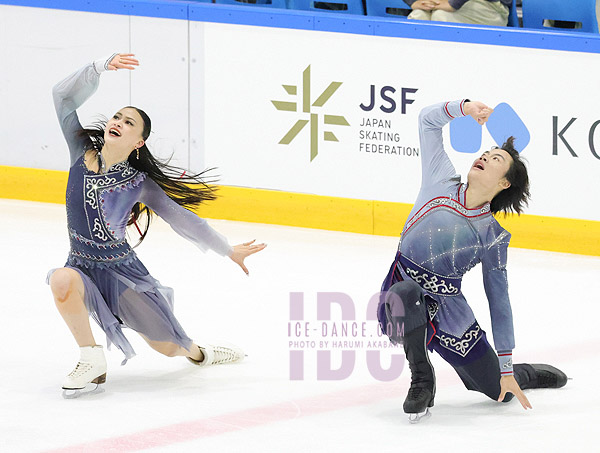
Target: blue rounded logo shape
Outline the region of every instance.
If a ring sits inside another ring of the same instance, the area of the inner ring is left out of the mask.
[[[456,118],[450,122],[450,134],[451,146],[457,151],[464,153],[477,153],[481,149],[482,137],[482,133],[481,126],[470,116]]]
[[[522,120],[512,107],[506,103],[500,103],[494,109],[494,113],[490,116],[486,126],[490,134],[498,146],[502,146],[508,137],[513,136],[515,137],[514,147],[520,153],[526,148],[530,141],[530,134],[528,129]],[[464,117],[453,120],[450,124],[450,134],[451,146],[457,151],[463,153],[476,153],[480,150],[482,138],[482,130],[475,120],[470,117]]]

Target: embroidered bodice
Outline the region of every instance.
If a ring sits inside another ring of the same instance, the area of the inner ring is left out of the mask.
[[[67,217],[70,241],[70,255],[69,260],[71,264],[87,265],[105,263],[121,264],[134,256],[126,238],[125,230],[131,208],[139,200],[140,184],[146,178],[146,174],[131,167],[127,161],[114,165],[104,174],[97,174],[87,169],[84,163],[82,154],[70,170],[66,195]]]

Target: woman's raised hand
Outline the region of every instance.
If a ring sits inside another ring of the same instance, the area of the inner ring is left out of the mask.
[[[238,245],[233,246],[233,251],[230,257],[235,263],[239,265],[246,274],[249,275],[249,271],[244,264],[244,259],[249,256],[262,250],[266,247],[266,243],[254,245],[255,240],[252,241]]]
[[[134,66],[139,66],[139,62],[135,57],[134,59],[134,54],[116,54],[108,64],[108,69],[110,70],[127,69],[131,70],[135,69]]]

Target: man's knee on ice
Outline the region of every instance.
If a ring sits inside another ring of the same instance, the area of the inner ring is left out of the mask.
[[[388,291],[386,295],[386,314],[389,322],[393,327],[393,336],[390,334],[391,340],[400,341],[403,335],[408,333],[417,328],[426,324],[427,320],[427,308],[423,292],[419,285],[411,280],[405,280],[394,284]],[[400,329],[396,328],[400,325]]]

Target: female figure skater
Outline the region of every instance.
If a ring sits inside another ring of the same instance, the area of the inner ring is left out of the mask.
[[[129,327],[141,334],[152,348],[168,357],[183,356],[199,366],[240,361],[245,356],[239,348],[207,345],[197,346],[186,334],[173,314],[173,289],[163,286],[149,274],[125,239],[126,226],[137,220],[143,211],[148,216],[144,238],[149,225],[151,210],[167,221],[176,232],[204,250],[211,249],[223,256],[228,256],[248,274],[243,259],[265,248],[265,244],[256,245],[251,242],[231,247],[226,239],[186,208],[199,205],[203,201],[215,198],[211,188],[202,181],[199,175],[184,175],[184,171],[156,161],[145,144],[151,130],[151,121],[143,111],[134,107],[121,108],[104,126],[83,130],[76,111],[97,89],[101,73],[107,70],[132,69],[139,64],[132,54],[115,54],[106,60],[99,60],[87,65],[54,86],[53,96],[58,118],[70,152],[70,169],[67,188],[66,203],[70,250],[66,267],[50,271],[48,280],[58,309],[80,348],[80,359],[76,367],[63,381],[64,397],[77,397],[88,383],[98,384],[93,391],[103,391],[99,384],[105,383],[106,363],[102,347],[96,344],[89,323],[90,314],[106,333],[108,344],[114,343],[125,355],[125,362],[135,354],[131,345],[122,332],[122,326]]]
[[[509,401],[515,395],[525,409],[532,407],[521,389],[547,387],[557,388],[566,385],[567,378],[561,371],[548,365],[512,364],[512,351],[515,345],[506,271],[507,249],[511,235],[499,225],[492,214],[503,211],[521,213],[529,198],[529,182],[526,168],[513,146],[514,138],[510,137],[502,147],[485,151],[473,164],[468,174],[468,183],[463,185],[443,147],[442,127],[454,118],[470,115],[482,126],[493,111],[482,103],[463,100],[434,105],[423,109],[419,117],[419,128],[422,159],[422,180],[420,192],[403,230],[396,257],[382,286],[382,296],[378,309],[378,317],[383,329],[394,343],[402,343],[411,371],[411,385],[403,407],[412,423],[429,414],[428,407],[433,407],[435,392],[435,374],[426,349],[437,351],[457,372],[467,389],[481,392],[494,400]],[[478,263],[482,264],[484,287],[489,304],[496,354],[491,347],[461,291],[461,277]]]

